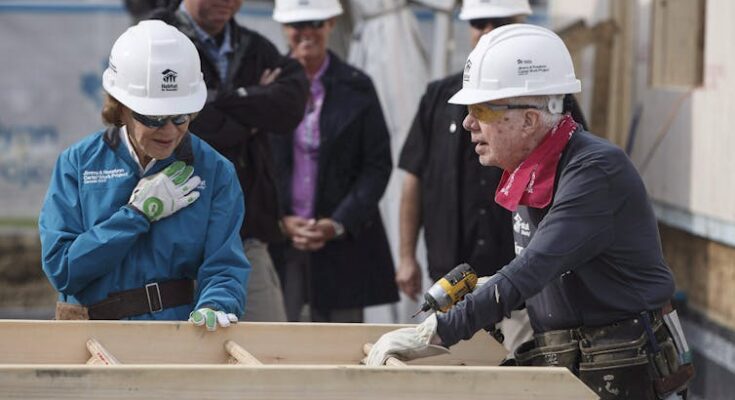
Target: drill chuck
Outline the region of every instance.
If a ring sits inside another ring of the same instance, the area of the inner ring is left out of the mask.
[[[430,309],[437,311],[446,312],[455,304],[460,301],[468,293],[472,292],[477,282],[477,275],[468,263],[458,265],[437,282],[425,293],[424,298],[425,301],[418,312],[414,316],[420,312],[424,312]]]
[[[440,280],[430,288],[424,296],[426,306],[432,309],[439,311],[444,311],[453,305],[453,300],[452,298],[444,286],[439,283],[443,280]]]

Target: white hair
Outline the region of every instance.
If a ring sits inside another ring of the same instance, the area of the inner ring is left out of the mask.
[[[541,114],[541,123],[547,130],[553,128],[559,121],[562,117],[562,107],[558,106],[562,104],[564,95],[539,95],[537,96],[520,96],[507,99],[507,104],[520,105],[520,104],[538,106]],[[552,112],[555,108],[559,112]]]

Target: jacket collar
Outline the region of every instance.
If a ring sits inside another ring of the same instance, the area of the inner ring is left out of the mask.
[[[345,133],[352,122],[361,115],[365,108],[369,106],[372,99],[367,93],[373,90],[369,78],[358,70],[345,63],[330,51],[330,63],[322,78],[325,89],[325,97],[319,123],[321,136],[320,141],[320,152],[328,153],[336,138]],[[320,157],[320,170],[327,167],[322,164],[327,159]]]
[[[328,50],[329,64],[323,75],[323,80],[344,80],[353,84],[356,82],[355,77],[359,76],[359,74],[355,69],[351,68],[335,54],[330,50]]]
[[[172,155],[169,159],[184,161],[187,165],[193,165],[195,160],[193,153],[191,134],[188,132],[174,151]],[[108,127],[103,135],[103,140],[113,151],[117,151],[121,144],[119,134],[120,128],[116,126]],[[165,162],[167,160],[161,160]]]
[[[228,23],[230,28],[230,42],[233,52],[228,67],[226,82],[219,82],[222,86],[227,85],[231,81],[246,55],[250,51],[250,47],[251,38],[254,33],[246,28],[237,24],[233,17]],[[178,9],[175,14],[176,24],[179,30],[192,40],[199,52],[202,59],[203,69],[206,64],[212,70],[214,70],[214,66],[210,60],[205,56],[201,56],[207,53],[200,42],[191,18],[182,11]],[[219,75],[215,74],[207,79],[211,79],[214,77],[219,81]],[[205,74],[205,77],[212,74]]]
[[[119,132],[120,128],[116,126],[112,126],[107,128],[103,136],[104,142],[113,150],[117,150],[120,144]]]

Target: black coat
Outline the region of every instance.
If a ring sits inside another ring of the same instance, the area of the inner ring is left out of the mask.
[[[375,89],[369,77],[360,71],[348,65],[330,53],[330,64],[322,78],[325,89],[325,97],[320,116],[320,139],[318,173],[314,205],[316,218],[331,218],[343,224],[347,233],[344,237],[328,242],[323,249],[312,253],[310,278],[311,305],[318,309],[352,308],[398,301],[398,294],[394,276],[394,266],[378,207],[378,202],[384,193],[392,168],[389,135]],[[293,166],[293,133],[289,135],[272,135],[271,140],[278,180],[279,197],[283,211],[291,215],[291,181]]]
[[[206,85],[209,93],[207,103],[190,125],[190,130],[211,145],[234,164],[245,196],[246,212],[245,219],[240,233],[243,238],[254,237],[268,243],[282,239],[278,225],[279,213],[268,133],[286,134],[294,130],[301,121],[308,94],[308,81],[302,67],[297,61],[281,55],[272,43],[262,36],[237,24],[234,19],[230,21],[232,46],[234,50],[228,68],[226,81],[222,82],[214,64],[208,57],[187,17],[180,10],[173,15],[159,15],[155,17],[173,23],[194,42],[199,53]],[[279,77],[266,87],[258,84],[264,69],[282,68]],[[245,88],[244,93],[237,88]]]
[[[473,268],[482,276],[491,275],[514,258],[511,213],[493,202],[492,197],[503,172],[497,167],[482,167],[476,160],[472,165],[478,176],[483,176],[483,181],[465,189],[465,193],[476,192],[473,197],[481,196],[487,199],[486,214],[478,217],[483,225],[483,232],[467,232],[462,229],[462,209],[468,207],[467,201],[461,199],[461,182],[467,166],[465,152],[475,152],[465,148],[470,140],[469,134],[462,128],[462,123],[467,114],[467,107],[447,103],[449,98],[462,88],[462,77],[461,73],[430,83],[427,87],[400,156],[399,167],[417,176],[420,181],[422,220],[427,251],[429,275],[434,281],[462,262],[470,262]],[[480,238],[484,244],[467,253],[482,253],[484,262],[480,264],[462,256],[462,249],[477,243]]]

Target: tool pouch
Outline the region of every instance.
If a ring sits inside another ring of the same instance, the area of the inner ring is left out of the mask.
[[[579,378],[599,396],[601,400],[626,399],[653,400],[658,399],[651,384],[649,360],[645,354],[637,357],[595,362],[581,362],[579,368]]]
[[[681,364],[676,346],[668,328],[657,320],[655,335],[661,350],[658,354],[649,354],[649,358],[655,374],[654,386],[660,398],[664,398],[673,393],[680,392],[686,389],[689,383],[694,376],[694,367],[691,363]]]
[[[55,316],[55,320],[89,320],[88,311],[86,307],[80,305],[57,301],[56,305]]]
[[[552,331],[534,335],[534,339],[525,342],[519,346],[515,353],[515,357],[516,361],[519,366],[550,366],[565,367],[575,373],[575,367],[579,359],[579,343],[572,331],[566,330],[562,331]]]
[[[603,400],[627,399],[654,400],[658,398],[654,392],[652,382],[652,373],[648,355],[645,350],[647,338],[644,332],[637,339],[626,341],[614,340],[615,344],[610,339],[610,332],[602,332],[598,331],[582,340],[580,348],[581,352],[581,361],[579,365],[579,378],[586,384]]]

